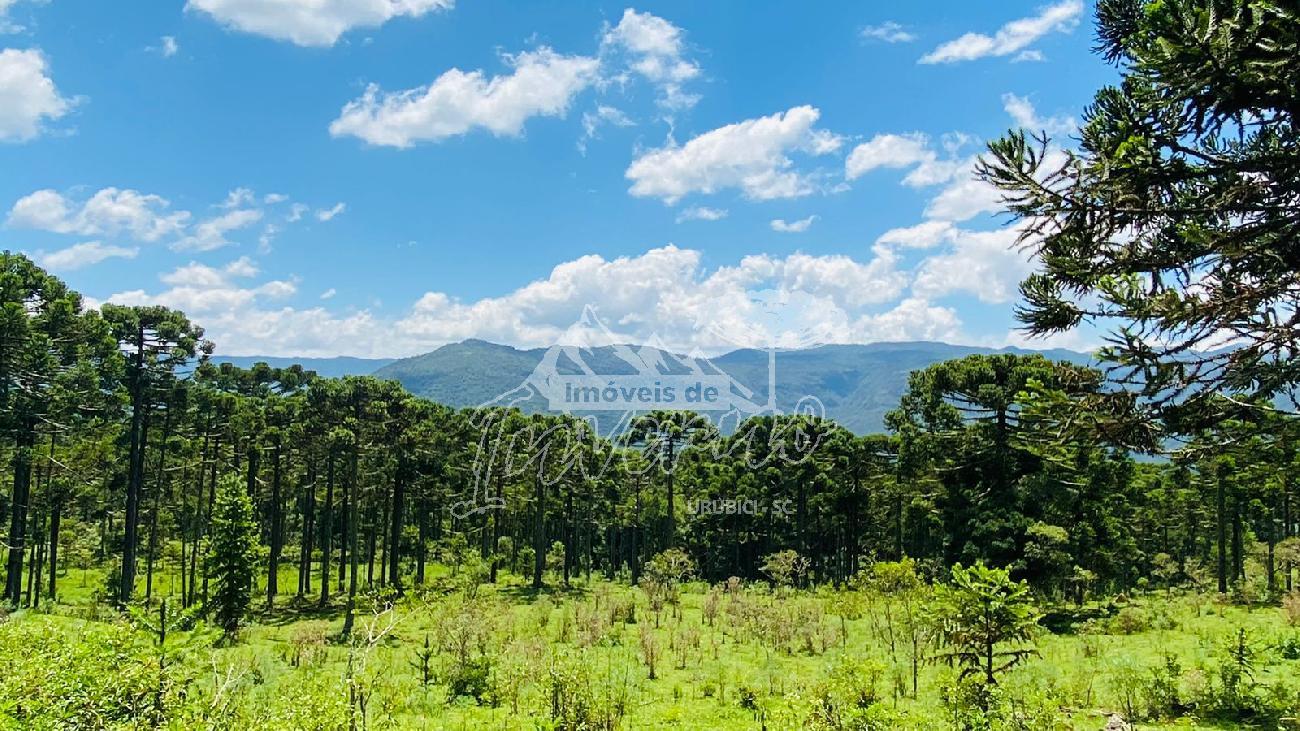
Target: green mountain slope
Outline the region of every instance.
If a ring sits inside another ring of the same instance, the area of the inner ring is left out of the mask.
[[[1020,353],[1040,352],[1051,359],[1087,364],[1091,355],[1067,350],[1032,351],[1013,348],[999,350],[934,342],[903,342],[860,345],[832,345],[776,353],[776,406],[789,413],[800,399],[811,395],[823,403],[827,415],[859,434],[883,430],[883,415],[898,404],[910,372],[930,364],[975,353],[1011,352]],[[454,406],[471,406],[491,402],[522,385],[548,352],[542,348],[523,350],[478,340],[467,340],[418,356],[397,360],[374,371],[376,377],[400,381],[412,393]],[[737,350],[709,360],[712,365],[753,392],[752,402],[767,403],[769,353],[763,350]],[[581,350],[583,359],[596,372],[608,375],[632,372],[610,346]],[[665,372],[681,372],[680,357],[649,348],[639,350],[665,362]],[[527,411],[545,409],[545,402],[535,395],[519,403]],[[559,372],[568,370],[562,357]]]

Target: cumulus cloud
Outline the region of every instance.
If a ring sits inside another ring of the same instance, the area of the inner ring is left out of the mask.
[[[192,215],[186,211],[169,211],[169,201],[159,196],[141,193],[135,190],[110,187],[100,190],[84,202],[76,202],[53,190],[45,189],[36,191],[18,200],[9,212],[6,223],[9,227],[42,230],[63,234],[116,236],[124,235],[142,242],[154,242],[182,231]]]
[[[934,298],[957,292],[974,294],[981,302],[1000,304],[1012,301],[1017,295],[1019,282],[1033,270],[1028,254],[1014,245],[1020,232],[1019,228],[1005,228],[992,231],[971,231],[955,230],[951,231],[952,247],[950,251],[927,259],[922,263],[912,286],[912,292],[920,297]]]
[[[343,34],[354,28],[373,28],[399,17],[419,17],[435,11],[450,9],[454,0],[187,0],[186,9],[206,14],[227,27],[241,31],[287,41],[302,46],[328,47],[334,45]]]
[[[878,238],[876,243],[881,246],[898,247],[906,249],[925,249],[932,248],[944,242],[951,240],[957,230],[951,221],[937,220],[924,222],[908,227],[901,227],[888,230]]]
[[[233,243],[226,237],[230,232],[244,229],[261,220],[263,216],[262,211],[255,209],[234,209],[197,223],[189,234],[172,243],[171,248],[178,251],[208,251],[223,247]]]
[[[796,169],[790,155],[796,151],[818,156],[833,152],[841,146],[842,138],[814,127],[820,113],[814,106],[799,106],[786,111],[725,126],[700,135],[681,145],[672,142],[661,148],[650,150],[635,159],[624,174],[632,183],[630,194],[640,197],[658,197],[671,205],[691,193],[711,194],[727,189],[738,189],[748,198],[758,200],[799,197],[811,194],[816,188],[813,177]]]
[[[973,60],[989,56],[1000,57],[1016,54],[1052,31],[1068,32],[1076,26],[1083,9],[1083,0],[1064,0],[1044,8],[1036,15],[1011,21],[1004,25],[991,36],[979,33],[970,32],[942,44],[920,59],[923,64],[951,63]]]
[[[41,230],[64,235],[118,237],[144,243],[166,242],[175,250],[208,251],[233,244],[231,234],[265,221],[258,238],[262,251],[268,250],[272,240],[290,224],[300,221],[311,207],[303,203],[294,203],[286,209],[277,205],[290,201],[286,194],[271,194],[260,197],[251,189],[238,187],[230,191],[222,201],[211,206],[219,213],[197,221],[190,211],[172,209],[166,197],[108,186],[83,201],[50,189],[38,190],[15,201],[4,223],[11,228]],[[345,204],[339,203],[332,207],[318,209],[315,216],[322,221],[329,220],[345,210]]]
[[[888,43],[900,43],[911,42],[917,39],[916,35],[908,31],[899,23],[892,21],[887,21],[877,25],[864,27],[860,32],[860,36],[864,39],[882,41]]]
[[[805,218],[788,222],[783,219],[773,219],[770,223],[770,228],[774,231],[786,233],[801,233],[807,231],[818,217],[815,215],[811,215]]]
[[[521,346],[542,346],[564,341],[588,304],[628,342],[657,342],[681,352],[719,352],[737,347],[798,346],[818,342],[865,342],[870,340],[948,337],[961,325],[951,311],[910,296],[902,299],[910,278],[887,251],[864,262],[847,256],[758,255],[712,269],[704,266],[701,252],[669,245],[634,256],[612,258],[589,255],[558,264],[548,275],[499,296],[463,301],[444,292],[427,292],[406,309],[389,317],[368,310],[335,312],[324,306],[334,290],[328,289],[305,308],[292,306],[299,284],[292,278],[261,280],[255,264],[242,258],[219,267],[194,262],[163,274],[157,291],[133,290],[112,294],[107,301],[125,304],[162,304],[189,312],[224,352],[233,354],[402,356],[426,351],[444,343],[475,337]],[[772,305],[779,305],[780,317],[774,320]]]
[[[950,135],[942,142],[948,156],[941,157],[925,134],[913,132],[902,134],[880,134],[854,148],[846,160],[845,177],[850,181],[878,168],[910,169],[901,182],[912,187],[944,186],[928,203],[925,212],[927,218],[955,221],[964,221],[983,213],[1002,211],[1001,194],[992,186],[975,179],[974,172],[977,156],[958,157],[955,153],[970,140],[963,135]]]
[[[396,326],[399,331],[445,342],[471,336],[535,346],[558,342],[571,324],[578,321],[586,304],[594,304],[605,323],[617,323],[631,342],[658,341],[678,350],[723,350],[742,345],[759,348],[767,337],[787,344],[810,335],[790,328],[776,333],[765,331],[767,316],[755,310],[753,299],[757,293],[779,293],[784,299],[797,301],[805,316],[786,312],[788,322],[811,323],[852,322],[863,317],[867,309],[899,297],[907,278],[895,270],[892,258],[877,258],[865,263],[843,256],[748,256],[737,265],[705,270],[698,251],[668,246],[637,256],[608,260],[593,254],[556,266],[546,279],[535,281],[505,296],[463,303],[442,293],[427,293]],[[810,336],[815,341],[855,337],[852,331],[827,328]]]
[[[708,221],[716,221],[727,217],[728,211],[724,209],[713,208],[704,206],[696,206],[683,209],[678,215],[676,219],[677,223],[693,220]]]
[[[928,203],[925,209],[925,215],[929,218],[941,219],[951,221],[965,221],[982,214],[997,213],[1005,209],[1002,199],[1002,193],[992,185],[975,178],[972,167],[968,165],[963,167],[959,174]]]
[[[47,123],[64,117],[75,106],[76,100],[64,97],[59,92],[50,76],[46,58],[39,49],[2,49],[0,53],[0,142],[23,142],[35,138],[44,130]]]
[[[1016,125],[1033,133],[1045,132],[1051,135],[1065,135],[1075,132],[1078,127],[1077,121],[1071,116],[1053,116],[1044,118],[1039,116],[1030,100],[1012,93],[1006,93],[1002,98],[1005,110],[1012,118]]]
[[[51,252],[39,254],[36,261],[45,269],[56,272],[76,270],[96,264],[111,258],[135,258],[139,251],[138,247],[127,247],[107,245],[99,241],[88,241]]]
[[[910,167],[935,158],[935,153],[929,149],[929,140],[927,136],[918,132],[902,134],[880,134],[854,148],[846,160],[845,177],[851,181],[874,169],[881,168],[899,168]]]
[[[602,57],[619,52],[626,54],[629,68],[655,86],[658,91],[658,104],[670,109],[690,108],[698,101],[699,96],[683,91],[683,84],[699,76],[701,68],[692,60],[687,58],[683,30],[661,17],[627,8],[616,26],[607,27],[602,37]]]
[[[480,128],[499,136],[517,136],[522,133],[525,122],[535,116],[564,116],[576,94],[596,83],[600,61],[592,57],[560,55],[546,46],[536,50],[503,57],[511,69],[510,73],[489,78],[480,70],[466,72],[454,68],[445,72],[429,85],[387,94],[372,83],[360,98],[347,103],[329,128],[334,137],[354,136],[374,145],[408,148],[419,142],[435,142]]]

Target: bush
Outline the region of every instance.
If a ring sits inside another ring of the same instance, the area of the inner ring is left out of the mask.
[[[447,678],[448,693],[452,697],[469,697],[480,703],[488,693],[491,664],[488,658],[480,657],[454,665]]]
[[[1293,591],[1282,597],[1281,607],[1284,618],[1288,625],[1294,627],[1300,626],[1300,591]]]
[[[45,616],[32,616],[0,623],[0,719],[12,719],[15,728],[54,729],[127,728],[166,713],[167,696],[161,709],[156,694],[160,685],[157,664],[144,637],[126,626],[56,619]]]

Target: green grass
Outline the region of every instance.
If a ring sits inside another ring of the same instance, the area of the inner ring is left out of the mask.
[[[169,640],[168,723],[177,728],[346,728],[349,659],[354,673],[353,695],[365,698],[367,728],[454,729],[547,729],[557,682],[564,700],[586,700],[598,708],[622,707],[620,728],[759,729],[813,728],[811,710],[822,696],[845,702],[844,667],[857,672],[856,690],[872,691],[884,728],[947,728],[940,692],[953,678],[953,670],[933,662],[921,666],[918,697],[910,698],[910,667],[891,657],[871,613],[846,621],[846,637],[824,594],[793,592],[778,596],[757,585],[734,600],[765,621],[745,623],[727,597],[712,625],[704,619],[707,586],[686,585],[678,608],[664,609],[659,628],[649,630],[660,651],[652,681],[643,653],[642,628],[654,626],[654,617],[641,590],[601,581],[564,591],[532,592],[516,577],[504,575],[497,585],[482,586],[472,601],[458,591],[414,591],[385,613],[361,607],[352,646],[337,639],[344,618],[337,602],[321,613],[314,602],[281,597],[269,616],[258,591],[254,619],[234,644],[223,644],[213,631],[173,632]],[[1043,633],[1035,640],[1040,654],[1006,676],[1003,692],[1058,728],[1097,729],[1105,725],[1105,714],[1125,709],[1124,678],[1140,684],[1171,655],[1179,665],[1178,695],[1188,703],[1214,686],[1225,645],[1244,627],[1256,652],[1255,678],[1261,687],[1286,687],[1295,698],[1300,661],[1286,659],[1278,648],[1300,632],[1286,625],[1277,607],[1244,608],[1215,601],[1206,595],[1152,595],[1127,603],[1128,634],[1113,634],[1117,621],[1064,634]],[[42,669],[60,643],[80,643],[90,627],[113,625],[86,619],[93,589],[102,583],[103,572],[72,572],[61,581],[62,604],[14,613],[0,627],[0,710],[10,707],[26,667]],[[448,694],[460,642],[471,660],[488,657],[488,685],[496,690],[481,702]],[[136,644],[114,662],[156,668],[156,652],[147,629],[118,627]],[[783,629],[762,623],[801,606],[805,617],[784,628],[798,637],[780,648],[772,640]],[[1183,717],[1136,728],[1239,728],[1197,722],[1192,708]],[[436,651],[431,663],[434,683],[422,685],[419,654],[427,638]],[[608,620],[611,606],[635,605],[635,623]],[[444,590],[458,583],[441,567],[429,579]],[[43,639],[35,655],[24,648],[36,630]],[[165,597],[173,583],[156,578],[155,590]],[[296,573],[282,577],[281,587],[296,588]],[[57,728],[28,720],[13,728]]]

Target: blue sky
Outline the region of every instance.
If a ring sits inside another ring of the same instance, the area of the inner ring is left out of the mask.
[[[560,341],[588,305],[622,337],[705,351],[743,345],[931,339],[999,346],[1023,341],[1012,329],[1016,282],[1028,270],[987,189],[969,179],[970,163],[986,141],[1017,125],[1049,130],[1064,146],[1086,102],[1116,73],[1092,53],[1092,6],[1080,1],[982,3],[513,3],[437,0],[201,0],[141,3],[125,14],[119,5],[91,0],[0,0],[0,248],[27,252],[96,302],[156,302],[184,309],[227,354],[392,356],[412,354],[471,336],[530,347]],[[1083,333],[1050,343],[1081,347],[1093,342]]]

